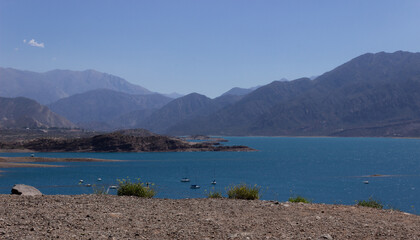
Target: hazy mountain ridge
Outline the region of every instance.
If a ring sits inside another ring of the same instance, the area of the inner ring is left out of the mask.
[[[230,95],[243,96],[248,94],[262,86],[255,86],[257,87],[245,88],[235,87],[224,93],[220,96]]]
[[[130,94],[152,94],[152,92],[140,86],[132,84],[121,78],[116,76],[91,70],[80,71],[60,70],[55,70],[43,73],[25,71],[9,68],[0,68],[0,96],[5,97],[19,97],[21,96],[33,99],[43,104],[48,104],[58,100],[76,94],[92,90],[105,88]]]
[[[48,128],[52,127],[63,128],[72,128],[76,127],[73,123],[51,111],[45,106],[41,105],[35,101],[30,99],[21,97],[15,98],[6,98],[0,97],[0,128]]]
[[[122,115],[139,110],[158,109],[173,99],[158,94],[136,95],[128,94],[107,89],[98,89],[79,94],[76,94],[66,98],[61,99],[49,105],[50,109],[75,123],[104,122],[108,122]]]

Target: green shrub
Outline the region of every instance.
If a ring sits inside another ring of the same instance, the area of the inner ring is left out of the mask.
[[[208,198],[223,198],[222,193],[218,191],[215,191],[214,187],[207,195]]]
[[[117,195],[120,196],[134,196],[146,198],[151,198],[155,196],[156,192],[152,187],[147,184],[146,185],[139,180],[138,178],[136,182],[131,182],[130,179],[123,179],[121,180],[116,180],[120,183],[119,184],[117,191]],[[149,184],[152,185],[154,184]]]
[[[228,199],[229,198],[236,199],[241,199],[250,200],[259,199],[260,197],[260,187],[256,185],[252,186],[249,186],[245,184],[239,184],[241,185],[230,186],[227,190]]]
[[[299,196],[294,197],[290,197],[288,200],[289,202],[298,203],[311,203],[311,201],[303,197],[298,195]]]
[[[367,200],[356,201],[356,205],[366,207],[376,208],[379,209],[383,209],[384,206],[379,202],[381,201],[375,200],[371,197],[370,196],[369,200],[365,201]]]

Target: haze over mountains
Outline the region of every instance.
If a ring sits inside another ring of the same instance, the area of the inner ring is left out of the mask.
[[[119,77],[104,73],[98,72],[94,70],[79,71],[59,70],[55,70],[43,73],[39,73],[27,71],[23,71],[10,68],[0,68],[0,96],[9,98],[22,96],[33,99],[42,104],[49,104],[62,98],[91,90],[102,89],[108,89],[131,94],[152,94],[152,92],[140,86],[132,84]]]
[[[80,126],[88,126],[93,129],[144,128],[160,133],[177,135],[196,134],[231,135],[240,135],[337,136],[420,136],[420,53],[399,52],[392,53],[364,54],[314,79],[304,78],[291,81],[275,81],[262,87],[247,89],[235,88],[214,99],[195,93],[174,99],[153,93],[138,86],[134,87],[124,80],[114,76],[91,71],[77,72],[78,81],[83,82],[85,89],[98,85],[103,81],[111,87],[100,87],[77,94],[73,93],[82,87],[69,86],[77,80],[68,81],[59,77],[60,70],[55,75],[61,85],[60,91],[50,91],[52,96],[39,97],[41,90],[30,91],[36,81],[40,81],[44,87],[55,88],[45,79],[41,81],[39,75],[11,69],[0,69],[0,96],[11,96],[18,93],[36,99],[43,103],[50,103],[50,108]],[[52,76],[54,71],[44,75]]]
[[[61,99],[47,106],[55,112],[65,117],[75,123],[100,122],[107,122],[118,116],[138,110],[148,110],[159,109],[172,100],[172,99],[159,94],[135,95],[129,94],[108,89],[97,89],[78,94],[73,95],[69,97]]]

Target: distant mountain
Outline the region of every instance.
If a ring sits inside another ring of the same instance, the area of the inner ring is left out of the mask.
[[[66,119],[52,112],[45,106],[40,105],[40,104],[33,100],[21,97],[15,98],[6,98],[0,97],[0,128],[48,128],[52,127],[63,128],[73,128],[76,126]]]
[[[364,54],[312,80],[306,78],[287,82],[273,82],[250,93],[237,102],[206,117],[197,117],[180,122],[167,130],[167,133],[183,135],[188,134],[243,135],[294,135],[369,136],[420,136],[420,70],[420,53],[399,52],[392,53]]]
[[[171,127],[183,121],[199,116],[207,116],[212,113],[241,99],[241,96],[228,95],[213,99],[211,99],[203,95],[196,93],[192,93],[190,94],[172,101],[160,109],[154,112],[139,125],[142,127],[158,133],[164,132]]]
[[[185,96],[185,95],[174,92],[173,93],[165,94],[161,94],[164,96],[174,99]]]
[[[261,86],[255,86],[257,87],[247,88],[243,88],[235,87],[224,93],[220,96],[230,95],[233,95],[242,96],[247,94],[251,92],[260,87]]]
[[[134,95],[107,89],[98,89],[79,94],[76,94],[66,98],[61,99],[49,105],[51,110],[65,117],[73,122],[89,128],[94,128],[93,123],[106,123],[122,115],[135,111],[157,109],[163,106],[173,99],[158,94],[138,95]],[[105,128],[102,125],[100,129]]]
[[[203,116],[199,116],[180,123],[167,130],[168,134],[178,135],[191,134],[207,134],[236,135],[245,135],[246,129],[263,114],[270,111],[270,109],[279,103],[300,95],[304,93],[312,87],[312,81],[306,78],[288,82],[280,81],[275,81],[252,92],[235,102],[205,117]]]
[[[102,130],[113,129],[130,129],[141,128],[144,126],[144,122],[156,111],[159,109],[144,109],[142,110],[137,110],[124,114],[121,115],[108,121],[108,128],[103,127]],[[89,128],[86,129],[96,129],[91,127]],[[100,130],[102,129],[100,128],[95,128]]]
[[[23,71],[10,68],[0,68],[0,96],[5,97],[27,97],[35,100],[43,104],[48,104],[63,98],[76,94],[97,89],[108,89],[131,94],[152,94],[152,92],[140,86],[132,84],[121,78],[112,75],[91,70],[81,71],[55,70],[43,73],[39,73],[27,71]]]

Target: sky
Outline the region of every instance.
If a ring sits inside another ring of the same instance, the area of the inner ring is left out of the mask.
[[[234,87],[247,88],[265,84],[284,78],[291,80],[303,77],[318,76],[364,53],[405,51],[420,52],[420,1],[414,0],[289,0],[126,0],[122,1],[96,0],[30,0],[0,0],[0,67],[7,67],[38,72],[44,72],[56,69],[81,70],[91,69],[115,75],[153,91],[164,93],[177,92],[183,94],[197,92],[214,98]]]

